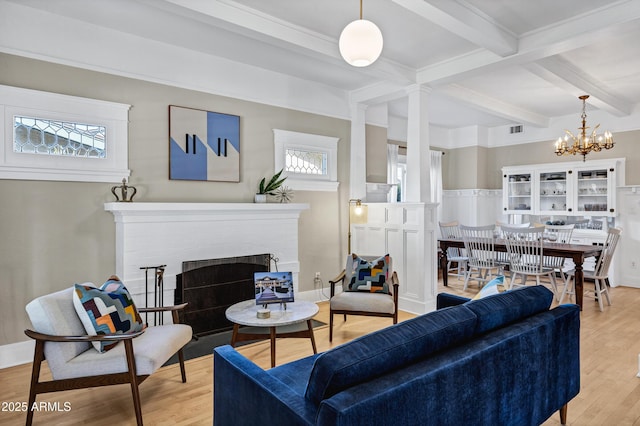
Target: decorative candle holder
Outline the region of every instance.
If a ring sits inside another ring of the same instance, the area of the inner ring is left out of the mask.
[[[261,319],[265,319],[270,318],[270,310],[268,309],[259,309],[257,312],[257,318]]]

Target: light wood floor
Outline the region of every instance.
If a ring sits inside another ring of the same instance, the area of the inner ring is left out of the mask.
[[[568,419],[570,425],[640,425],[640,378],[636,377],[640,350],[640,289],[619,287],[611,290],[613,305],[601,313],[593,299],[586,297],[581,326],[581,393],[569,404]],[[210,425],[212,421],[213,371],[212,355],[187,361],[187,383],[181,383],[178,366],[164,367],[140,385],[143,415],[146,425]],[[35,413],[34,425],[75,425],[79,424],[106,425],[134,425],[135,419],[128,384],[99,388],[61,392],[39,396],[37,400],[53,403],[47,410]],[[31,364],[0,370],[0,425],[23,425],[27,413],[6,411],[12,403],[27,402]],[[319,352],[361,335],[390,325],[391,321],[383,318],[349,317],[347,322],[337,321],[333,345],[328,343],[328,325],[314,329]],[[313,354],[309,339],[282,339],[277,342],[277,365]],[[261,342],[239,348],[239,351],[265,369],[270,366],[270,354],[268,342]],[[439,291],[471,296],[478,290],[474,285],[464,294],[461,282],[450,276],[450,285],[447,289],[440,285]],[[316,319],[328,323],[328,305],[320,302],[321,309]],[[559,417],[556,413],[544,425],[559,425]],[[58,404],[63,411],[65,402],[70,403],[69,412],[51,410]],[[411,318],[411,314],[401,313],[400,320]]]

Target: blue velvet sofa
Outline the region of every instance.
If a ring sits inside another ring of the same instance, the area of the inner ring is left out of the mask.
[[[472,301],[452,295],[438,294],[438,310],[361,337],[323,353],[305,358],[265,371],[229,346],[214,348],[214,426],[265,425],[382,425],[539,425],[559,410],[562,424],[566,423],[567,403],[579,393],[579,338],[580,316],[577,305],[562,305],[550,310],[553,293],[541,286],[531,286]]]

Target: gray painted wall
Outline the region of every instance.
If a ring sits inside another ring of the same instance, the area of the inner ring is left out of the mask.
[[[368,125],[366,127],[366,181],[374,183],[387,183],[387,129],[383,127]]]
[[[312,290],[314,273],[319,271],[325,282],[343,268],[346,251],[348,164],[350,125],[348,121],[105,74],[8,55],[0,54],[0,84],[131,104],[129,115],[129,167],[132,172],[130,183],[138,188],[135,201],[176,202],[251,202],[260,178],[274,173],[273,128],[338,137],[340,192],[295,191],[293,202],[310,203],[311,209],[302,213],[300,221],[300,291]],[[103,202],[114,201],[110,189],[114,184],[0,180],[0,284],[5,294],[0,300],[0,345],[27,340],[22,331],[30,326],[24,306],[37,296],[65,288],[77,282],[90,281],[100,285],[115,271],[115,227],[113,216],[103,210]],[[241,116],[241,183],[172,181],[168,180],[168,108],[170,104],[237,115]]]
[[[472,147],[444,150],[446,154],[443,159],[443,186],[445,190],[464,189],[502,189],[502,167],[530,164],[539,164],[578,161],[582,160],[582,156],[557,156],[554,152],[554,141],[546,141],[496,148]],[[591,159],[626,158],[625,173],[625,185],[640,185],[640,130],[635,131],[619,132],[614,134],[615,145],[613,149],[587,154],[587,162]]]

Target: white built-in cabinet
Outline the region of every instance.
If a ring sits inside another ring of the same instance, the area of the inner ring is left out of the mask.
[[[613,217],[618,215],[616,203],[616,187],[624,185],[624,159],[607,159],[582,162],[557,163],[503,167],[503,209],[505,214],[526,214],[548,216],[604,216]]]

